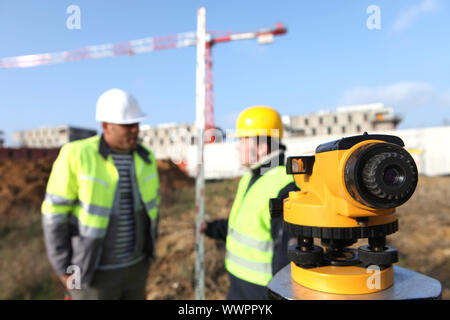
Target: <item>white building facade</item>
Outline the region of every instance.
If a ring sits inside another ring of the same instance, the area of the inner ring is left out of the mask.
[[[299,136],[316,136],[339,135],[358,134],[366,131],[371,132],[385,130],[394,130],[401,120],[399,116],[395,115],[393,109],[386,107],[381,103],[361,105],[337,108],[335,111],[323,111],[316,113],[303,115],[287,116],[283,116],[283,122],[286,130],[286,137]]]

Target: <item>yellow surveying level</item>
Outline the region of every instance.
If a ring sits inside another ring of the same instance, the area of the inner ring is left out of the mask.
[[[291,192],[284,202],[272,198],[270,203],[272,217],[284,217],[283,227],[298,238],[297,245],[289,247],[288,254],[290,264],[279,272],[268,285],[271,296],[293,299],[298,298],[310,298],[316,296],[318,292],[325,294],[326,298],[360,295],[368,296],[378,293],[379,297],[395,299],[395,287],[391,296],[385,294],[386,289],[394,287],[396,275],[404,278],[408,270],[392,266],[398,261],[398,250],[386,244],[386,236],[395,233],[398,229],[398,222],[394,209],[406,202],[413,194],[418,182],[418,173],[416,165],[412,157],[404,148],[404,143],[399,137],[386,135],[364,135],[349,137],[323,144],[318,146],[314,155],[309,156],[289,157],[287,163],[287,173],[292,174],[301,191]],[[360,239],[367,239],[369,243],[356,249],[348,248]],[[440,284],[433,283],[436,289],[434,293],[427,293],[427,298],[440,296],[441,292]],[[319,238],[322,246],[314,245],[314,238]],[[432,279],[425,276],[424,282],[430,284]],[[289,292],[284,291],[288,282]]]

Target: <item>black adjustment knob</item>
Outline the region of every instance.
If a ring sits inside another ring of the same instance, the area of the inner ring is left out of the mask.
[[[279,218],[283,216],[283,201],[279,199],[275,198],[269,200],[269,207],[270,213],[272,218]]]
[[[313,245],[307,250],[301,250],[301,248],[293,245],[288,248],[288,260],[300,266],[317,265],[321,263],[324,259],[324,255],[323,248],[318,246]]]
[[[394,263],[398,262],[398,252],[396,248],[389,246],[385,246],[383,251],[373,251],[371,247],[367,245],[358,248],[358,255],[360,260],[364,266],[375,265],[390,265]]]

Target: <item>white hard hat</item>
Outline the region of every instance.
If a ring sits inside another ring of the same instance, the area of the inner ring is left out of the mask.
[[[146,118],[145,114],[141,110],[135,98],[121,89],[112,89],[103,93],[98,99],[96,109],[96,120],[100,122],[104,122],[118,124],[131,124],[140,122]]]

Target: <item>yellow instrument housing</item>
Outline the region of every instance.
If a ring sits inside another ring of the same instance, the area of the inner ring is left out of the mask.
[[[290,192],[289,197],[284,200],[284,220],[289,223],[304,226],[336,228],[355,227],[360,226],[355,218],[368,218],[366,226],[374,226],[386,224],[396,221],[395,209],[379,209],[366,206],[360,203],[353,198],[348,191],[344,179],[344,171],[348,158],[359,148],[365,145],[375,143],[387,143],[379,140],[365,140],[346,150],[336,150],[315,154],[315,161],[312,174],[298,174],[294,175],[295,181],[302,191]],[[304,166],[300,162],[299,167]]]

